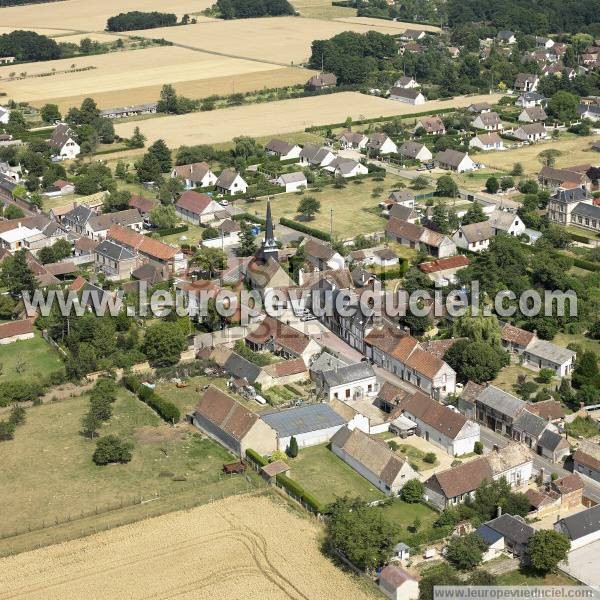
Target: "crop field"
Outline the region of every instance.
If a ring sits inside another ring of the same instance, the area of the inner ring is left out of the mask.
[[[101,33],[94,32],[90,33],[69,33],[65,35],[54,36],[57,43],[70,43],[79,44],[83,38],[88,38],[99,43],[108,43],[116,41],[122,37],[117,34],[109,33]]]
[[[317,96],[236,107],[209,112],[200,112],[183,115],[153,118],[145,121],[116,124],[116,133],[122,137],[129,138],[137,125],[151,143],[161,137],[169,146],[176,147],[186,144],[210,144],[227,141],[241,135],[259,137],[300,131],[308,127],[344,121],[347,116],[357,119],[399,115],[408,115],[429,110],[468,106],[471,102],[496,101],[500,95],[485,95],[454,98],[450,100],[429,102],[424,105],[416,106],[354,92],[341,92],[336,94]]]
[[[259,495],[230,498],[184,512],[173,513],[84,538],[0,560],[0,597],[4,600],[18,597],[33,600],[79,600],[87,596],[102,599],[125,598],[133,600],[161,598],[236,600],[241,597],[251,600],[346,600],[367,600],[378,596],[361,581],[335,567],[319,550],[322,527],[316,522],[298,514],[277,497]]]
[[[0,35],[6,34],[19,29],[24,29],[35,32],[41,35],[45,35],[49,37],[55,37],[63,35],[67,35],[70,33],[68,30],[64,30],[51,28],[50,29],[41,27],[18,27],[0,26]],[[6,9],[0,9],[0,17],[4,16],[3,10]]]
[[[107,19],[119,13],[135,10],[146,11],[166,11],[174,13],[179,17],[186,13],[191,14],[197,13],[214,4],[213,0],[169,0],[168,4],[161,0],[66,0],[64,1],[4,8],[0,9],[0,22],[5,27],[34,29],[53,28],[85,32],[86,31],[101,31],[105,29]]]
[[[3,89],[11,99],[26,101],[39,106],[49,101],[57,103],[63,110],[79,103],[88,95],[92,95],[100,107],[105,108],[157,100],[163,83],[173,83],[180,93],[196,98],[214,94],[229,94],[233,91],[249,91],[306,82],[312,72],[301,69],[282,68],[275,65],[213,55],[177,47],[154,47],[144,49],[21,65],[17,68],[11,65],[0,67],[0,79]],[[27,73],[24,78],[8,80],[10,73]],[[42,73],[50,74],[54,68],[54,74],[41,77],[33,76]]]
[[[344,31],[366,32],[370,30],[376,30],[382,33],[397,34],[405,29],[383,20],[360,18],[349,23],[296,17],[286,17],[204,21],[185,26],[161,28],[132,32],[128,34],[154,38],[163,38],[177,44],[230,56],[242,57],[286,65],[302,63],[309,59],[311,43],[316,39],[326,39]]]
[[[428,32],[436,33],[441,31],[439,27],[431,25],[418,24],[398,21],[384,21],[386,29],[388,29],[387,33],[401,33],[407,29],[415,29]],[[381,19],[365,17],[349,16],[351,17],[340,17],[335,19],[336,22],[341,22],[352,25],[358,25],[379,30],[381,27]]]

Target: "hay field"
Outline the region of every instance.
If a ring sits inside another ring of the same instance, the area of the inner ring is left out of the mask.
[[[10,73],[16,70],[12,64],[0,68],[0,79],[3,89],[11,99],[39,104],[49,100],[78,96],[93,95],[101,106],[110,107],[122,104],[111,98],[111,92],[131,90],[131,97],[125,104],[137,101],[156,100],[161,86],[165,83],[191,82],[225,78],[229,80],[228,94],[238,76],[251,73],[256,80],[258,74],[282,69],[276,65],[262,64],[247,60],[217,56],[177,47],[152,47],[137,50],[33,63],[21,65],[17,71],[24,71],[29,75],[49,72],[54,69],[60,73],[44,77],[28,77],[18,80],[6,81]],[[152,96],[138,92],[137,87],[154,87]],[[59,71],[70,70],[73,64],[76,68],[95,67],[86,71],[63,73]],[[311,75],[298,69],[302,75],[298,75],[300,81],[305,81]],[[279,81],[271,79],[271,88]],[[129,96],[121,94],[118,100]]]
[[[402,31],[393,24],[383,20],[369,19],[364,23],[360,20],[351,23],[292,17],[245,19],[224,21],[218,20],[191,25],[130,32],[130,34],[144,37],[163,38],[178,44],[230,56],[236,56],[287,65],[305,62],[309,57],[312,40],[330,38],[339,33],[350,30],[361,32],[372,30],[393,34]]]
[[[501,95],[488,95],[460,97],[445,101],[433,101],[419,107],[354,92],[344,92],[335,94],[243,106],[213,111],[155,118],[143,121],[117,124],[116,131],[119,136],[128,138],[138,125],[150,143],[162,137],[171,147],[228,141],[239,135],[258,137],[300,131],[310,126],[341,122],[348,116],[355,118],[372,118],[381,116],[408,115],[429,110],[466,106],[473,102],[489,101],[496,102]]]
[[[364,584],[338,569],[319,552],[320,525],[293,512],[281,499],[262,496],[246,496],[221,501],[183,512],[173,513],[59,545],[52,546],[0,560],[0,599],[18,598],[33,600],[78,600],[82,598],[139,600],[150,598],[192,600],[236,600],[242,597],[248,600],[365,600],[376,597]]]
[[[0,22],[4,26],[18,28],[57,28],[78,31],[101,31],[105,29],[107,19],[119,13],[135,10],[144,11],[166,11],[174,13],[179,17],[186,13],[191,14],[200,12],[214,3],[213,0],[170,0],[166,3],[162,0],[64,0],[64,1],[4,8],[0,8]]]

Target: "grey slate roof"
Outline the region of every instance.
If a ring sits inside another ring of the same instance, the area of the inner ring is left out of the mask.
[[[80,204],[64,215],[63,219],[78,225],[83,225],[87,223],[91,218],[94,214],[92,210],[85,205]]]
[[[282,438],[313,432],[344,425],[347,422],[327,404],[313,404],[271,413],[263,414],[261,418],[273,429],[277,432],[278,436]]]
[[[530,354],[544,359],[557,364],[562,364],[574,358],[577,354],[573,351],[544,340],[537,340],[526,349],[526,352]],[[596,207],[598,211],[597,217],[600,218],[600,207]]]
[[[122,246],[108,240],[104,240],[96,247],[95,252],[111,260],[120,261],[134,258],[134,254]]]
[[[487,524],[482,524],[475,532],[477,536],[483,540],[488,547],[500,540],[503,536],[502,534],[488,526]]]
[[[530,538],[536,531],[521,518],[507,514],[504,514],[484,524],[490,529],[499,533],[506,539],[519,544],[527,544]]]
[[[488,385],[476,396],[476,401],[481,404],[497,411],[502,414],[514,417],[525,407],[526,402],[492,385]]]
[[[556,450],[560,446],[563,441],[566,443],[566,440],[558,433],[549,429],[546,429],[539,440],[539,445],[548,450],[552,452]]]
[[[527,433],[533,437],[538,438],[544,431],[549,423],[546,420],[524,409],[518,416],[514,423],[514,428]]]
[[[571,213],[579,216],[591,218],[600,219],[600,206],[593,205],[587,204],[581,202],[576,205]]]
[[[328,371],[337,367],[345,367],[348,363],[337,357],[327,352],[322,352],[312,363],[310,367],[310,371],[315,373],[319,373],[324,371]]]
[[[559,203],[570,204],[570,203],[579,202],[587,198],[587,191],[580,187],[577,187],[569,189],[563,190],[559,190],[552,196],[552,200]]]
[[[596,532],[600,530],[600,504],[596,506],[564,518],[559,521],[567,533],[568,537],[572,540],[576,540],[589,534]]]
[[[258,377],[261,371],[260,367],[244,358],[233,351],[224,364],[224,369],[231,375],[237,378],[245,378],[249,383],[253,383]]]
[[[216,187],[225,189],[229,189],[238,175],[235,169],[228,168],[223,170],[219,176],[215,184]]]
[[[290,183],[305,182],[306,184],[306,175],[301,171],[296,172],[288,173],[281,174],[279,178],[281,179],[284,184]]]
[[[419,152],[424,148],[424,144],[419,143],[414,141],[405,141],[400,147],[398,153],[410,158],[416,158]]]
[[[50,146],[58,150],[62,149],[69,139],[77,139],[72,129],[66,124],[60,122],[55,128],[49,143]]]
[[[131,225],[137,224],[142,222],[143,218],[137,208],[132,208],[112,213],[106,213],[94,216],[89,219],[89,227],[94,231],[102,231],[110,229],[111,226],[115,224],[121,225],[125,227]]]
[[[322,376],[326,384],[330,387],[334,387],[350,383],[371,377],[375,377],[375,373],[371,365],[367,363],[362,362],[323,372]]]

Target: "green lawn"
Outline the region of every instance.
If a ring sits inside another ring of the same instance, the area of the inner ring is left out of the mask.
[[[600,354],[600,342],[586,337],[584,334],[568,334],[559,332],[552,341],[554,343],[564,347],[572,343],[577,344],[582,346],[584,350],[588,350]]]
[[[58,353],[36,332],[35,337],[31,339],[18,341],[7,345],[0,345],[0,381],[7,380],[21,379],[26,381],[46,375],[61,368],[63,363]]]
[[[401,444],[397,454],[403,458],[408,460],[411,465],[416,466],[419,472],[431,469],[436,466],[440,461],[436,458],[435,463],[428,463],[423,460],[426,453],[419,449],[409,444]]]
[[[166,497],[180,491],[194,491],[200,500],[230,494],[245,484],[241,478],[221,478],[221,464],[232,460],[232,456],[219,445],[183,427],[175,429],[166,426],[155,413],[131,394],[121,390],[113,408],[112,420],[101,428],[101,436],[112,432],[134,441],[133,458],[129,464],[98,467],[91,460],[96,443],[80,435],[80,422],[89,405],[87,395],[58,402],[32,407],[27,412],[26,422],[16,430],[14,440],[0,443],[0,459],[3,488],[11,491],[3,497],[3,514],[0,531],[12,531],[17,527],[36,526],[53,520],[80,517],[81,513],[129,502],[134,498]]]
[[[517,364],[511,364],[506,367],[502,368],[496,378],[492,382],[492,384],[511,394],[516,395],[516,393],[513,387],[516,382],[519,375],[523,375],[527,377],[528,380],[535,380],[538,374],[534,371]]]
[[[424,504],[420,503],[410,504],[398,499],[382,507],[382,510],[386,518],[398,525],[404,530],[411,530],[416,518],[421,521],[420,531],[430,528],[438,517],[438,513]]]
[[[370,179],[366,179],[357,184],[350,180],[344,188],[337,189],[330,185],[323,188],[321,192],[308,191],[304,194],[313,196],[321,202],[321,208],[313,220],[306,222],[307,225],[329,232],[332,218],[334,236],[344,239],[356,236],[361,233],[366,234],[384,230],[386,225],[386,219],[380,216],[380,211],[377,206],[379,202],[387,198],[391,189],[398,189],[398,183],[408,183],[399,177],[388,174],[384,181],[374,181]],[[297,218],[297,208],[302,196],[294,193],[276,195],[271,202],[273,214],[277,220],[282,216],[292,219]],[[260,201],[241,203],[236,204],[242,209],[252,214],[257,214],[264,217],[266,209],[266,199]],[[372,197],[372,193],[375,188],[384,188],[378,197]]]
[[[326,504],[346,495],[352,497],[360,497],[366,500],[375,500],[385,498],[385,495],[328,449],[327,445],[319,445],[301,450],[298,456],[289,462],[291,469],[291,477],[317,498],[321,503]]]
[[[552,585],[579,585],[579,583],[566,575],[561,573],[550,573],[544,576],[541,576],[532,571],[526,569],[522,569],[503,574],[497,576],[497,585],[543,585],[547,586]]]

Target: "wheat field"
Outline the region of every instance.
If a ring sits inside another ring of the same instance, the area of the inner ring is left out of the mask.
[[[316,522],[300,516],[280,499],[263,496],[243,496],[230,498],[187,511],[169,514],[81,539],[41,549],[0,560],[0,600],[24,598],[31,600],[129,599],[236,600],[243,597],[248,600],[367,600],[374,597],[365,585],[334,566],[319,550],[322,529]]]

